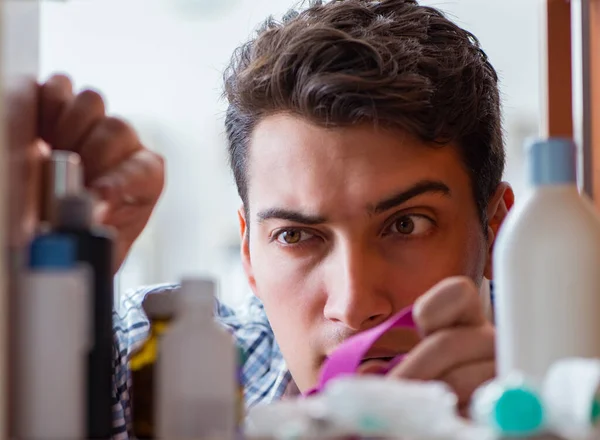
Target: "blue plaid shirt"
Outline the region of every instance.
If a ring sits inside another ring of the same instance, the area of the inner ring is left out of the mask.
[[[235,313],[232,309],[216,301],[214,313],[217,321],[233,334],[238,345],[245,351],[246,359],[242,373],[242,380],[244,385],[246,407],[249,408],[259,403],[267,403],[281,398],[291,381],[291,376],[276,341],[262,305],[259,300],[252,296],[243,314]],[[142,302],[146,295],[180,288],[172,284],[143,288],[125,295],[118,310],[114,311],[114,331],[115,335],[113,393],[113,440],[129,440],[131,431],[131,403],[129,391],[131,382],[128,366],[129,355],[146,339],[149,323],[142,309]],[[490,283],[489,297],[493,306],[493,284]]]
[[[246,359],[242,372],[242,379],[245,390],[245,401],[247,409],[261,402],[267,403],[282,397],[291,380],[291,376],[273,334],[262,305],[255,297],[251,297],[245,313],[237,314],[233,310],[216,301],[214,314],[217,321],[232,333],[237,343],[245,351]],[[146,337],[150,325],[141,305],[146,295],[180,288],[178,285],[161,285],[140,289],[127,294],[114,313],[114,332],[115,336],[114,357],[113,400],[113,440],[129,440],[131,432],[131,404],[130,391],[131,381],[128,365],[130,355]]]

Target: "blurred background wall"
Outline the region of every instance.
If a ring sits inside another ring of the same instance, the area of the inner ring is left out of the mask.
[[[222,73],[233,50],[248,38],[259,23],[269,15],[280,16],[297,2],[285,0],[64,0],[60,2],[41,2],[41,78],[58,71],[71,74],[77,88],[93,86],[101,90],[107,101],[109,111],[126,118],[137,128],[146,144],[166,157],[168,177],[165,193],[148,227],[132,251],[117,279],[118,291],[146,284],[177,281],[186,274],[206,274],[218,279],[223,300],[235,306],[249,293],[239,262],[239,242],[236,211],[240,203],[227,164],[223,125],[225,105],[222,95]],[[438,7],[478,37],[501,78],[508,160],[505,178],[514,186],[518,197],[524,191],[522,145],[525,137],[537,134],[540,103],[539,75],[540,3],[535,0],[422,0],[422,4]]]

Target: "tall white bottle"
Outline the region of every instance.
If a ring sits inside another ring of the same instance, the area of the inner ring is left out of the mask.
[[[587,197],[579,194],[576,184],[576,148],[572,141],[565,139],[550,139],[531,143],[527,156],[531,189],[521,202],[517,202],[501,228],[495,244],[494,258],[495,306],[496,315],[498,375],[505,375],[515,370],[537,377],[542,377],[553,362],[564,357],[600,357],[600,219]]]
[[[237,353],[232,336],[216,323],[213,318],[215,286],[211,281],[200,279],[187,279],[182,282],[177,318],[160,342],[157,366],[158,371],[156,417],[158,438],[183,440],[188,439],[217,438],[225,440],[233,439],[236,433],[237,389],[236,371]]]
[[[50,234],[37,237],[31,245],[29,266],[23,279],[23,288],[18,298],[18,330],[15,336],[18,345],[17,360],[17,391],[15,406],[15,438],[43,440],[79,440],[85,438],[86,367],[87,353],[91,346],[91,331],[89,326],[91,303],[91,274],[89,267],[76,265],[76,242],[70,237],[58,234]]]

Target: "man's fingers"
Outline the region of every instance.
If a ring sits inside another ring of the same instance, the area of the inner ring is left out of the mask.
[[[479,296],[479,291],[470,278],[464,277],[454,277],[443,280],[418,299],[414,304],[413,313],[416,324],[424,337],[439,330],[457,326],[474,326],[483,325],[486,321]]]
[[[53,137],[55,144],[51,147],[58,149],[79,152],[83,142],[86,138],[105,117],[105,107],[103,99],[97,92],[91,90],[87,90],[80,93],[64,107],[61,115],[56,124],[55,132]]]
[[[117,244],[115,263],[115,270],[117,270],[125,259],[128,251],[133,243],[144,229],[161,194],[164,186],[164,162],[162,157],[148,150],[140,150],[132,155],[110,172],[91,184],[91,190],[97,196],[98,200],[94,214],[94,222],[110,225],[119,232]]]
[[[106,117],[96,124],[83,143],[75,149],[80,155],[85,166],[85,180],[88,185],[97,180],[99,176],[109,172],[115,177],[124,173],[117,168],[122,164],[130,162],[128,158],[144,150],[133,128],[128,124],[120,119],[112,117]],[[150,156],[154,153],[147,152],[146,155]],[[146,164],[147,159],[141,161]],[[133,164],[140,160],[136,159]]]
[[[111,171],[90,184],[90,188],[98,192],[105,201],[117,203],[142,204],[152,203],[158,199],[163,189],[165,177],[164,161],[163,157],[151,151],[141,148],[131,154]]]
[[[132,244],[144,228],[162,192],[164,184],[164,165],[161,157],[145,149],[133,128],[121,119],[106,116],[105,104],[99,93],[89,90],[74,95],[72,82],[65,75],[55,75],[39,88],[39,114],[38,131],[41,137],[52,149],[73,151],[81,156],[85,185],[96,197],[94,220],[116,230],[117,234],[116,241],[117,254],[115,270],[117,270]]]
[[[496,373],[495,365],[495,361],[487,360],[489,361],[478,362],[466,364],[452,370],[439,379],[448,384],[456,394],[458,398],[458,404],[459,408],[466,408],[468,405],[475,390],[485,382],[494,378]]]
[[[492,325],[483,325],[478,327],[458,327],[441,330],[427,337],[405,356],[403,361],[390,372],[389,376],[419,380],[436,380],[447,374],[452,370],[462,365],[475,362],[493,361],[495,356],[495,332]]]
[[[495,372],[495,331],[493,326],[487,322],[481,303],[478,290],[472,280],[466,277],[453,277],[440,282],[415,302],[413,314],[416,325],[424,338],[416,347],[407,354],[403,361],[390,372],[388,376],[417,380],[440,380],[449,384],[457,394],[459,401],[459,408],[463,408],[469,401],[473,392],[480,384],[494,376]]]
[[[155,153],[145,149],[141,149],[128,157],[112,171],[91,183],[90,188],[101,200],[108,204],[108,211],[113,212],[124,206],[154,205],[162,193],[165,178],[163,158]]]
[[[55,140],[56,125],[67,104],[74,98],[72,81],[66,75],[54,75],[43,84],[40,89],[39,106],[40,116],[39,136],[47,143],[52,146]]]

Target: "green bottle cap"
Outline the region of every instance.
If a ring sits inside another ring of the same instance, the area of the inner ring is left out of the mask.
[[[596,424],[600,419],[600,400],[599,402],[600,397],[596,396],[592,404],[591,415],[591,422],[592,424]]]
[[[524,388],[512,388],[504,391],[496,403],[494,409],[493,418],[497,427],[504,435],[517,436],[527,436],[540,430],[544,421],[544,411],[542,403],[536,393]]]
[[[375,433],[387,430],[388,426],[381,418],[376,417],[373,415],[364,415],[359,418],[357,425],[363,434],[371,433]]]
[[[240,367],[245,365],[245,364],[247,360],[247,356],[245,351],[242,347],[238,345],[236,348],[237,348],[238,360],[238,364]]]

